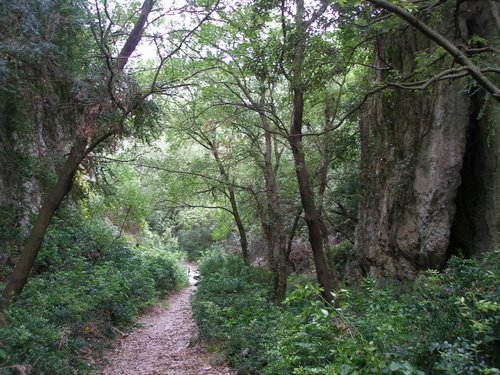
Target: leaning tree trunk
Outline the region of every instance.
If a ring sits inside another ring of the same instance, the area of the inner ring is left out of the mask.
[[[34,225],[24,245],[19,259],[8,281],[2,294],[3,298],[0,305],[0,316],[2,311],[12,300],[16,296],[20,294],[26,283],[43,241],[48,227],[60,204],[70,190],[75,172],[85,156],[95,147],[114,133],[110,132],[100,136],[91,143],[91,135],[97,133],[99,117],[107,103],[102,102],[95,105],[85,114],[76,131],[71,150],[59,175],[56,183],[45,198]],[[148,17],[153,5],[153,0],[145,0],[140,15],[135,24],[117,58],[116,70],[121,73],[140,40]]]
[[[249,266],[250,265],[250,261],[248,247],[248,242],[246,230],[242,219],[239,210],[234,189],[230,184],[227,188],[228,190],[228,195],[231,207],[231,211],[237,228],[240,240],[240,244],[242,252],[242,256],[245,264]]]
[[[323,236],[319,213],[315,205],[310,179],[302,147],[302,129],[304,100],[302,91],[296,88],[294,91],[294,101],[293,120],[291,130],[289,136],[289,141],[291,146],[295,164],[295,169],[298,182],[299,191],[305,219],[308,229],[308,236],[312,251],[318,281],[323,289],[322,295],[326,301],[331,302],[332,298],[331,292],[337,287],[333,285],[330,275],[324,251]]]
[[[21,292],[27,281],[30,272],[33,266],[48,227],[55,212],[71,187],[74,174],[85,154],[85,150],[87,143],[85,139],[79,138],[72,148],[70,153],[59,175],[58,181],[46,198],[39,212],[35,223],[25,244],[15,268],[6,285],[2,295],[5,301],[10,301],[13,297]]]
[[[316,206],[309,173],[305,159],[302,139],[303,135],[302,131],[304,119],[304,98],[305,86],[303,74],[306,45],[306,40],[308,36],[308,28],[326,9],[328,2],[323,3],[321,9],[314,13],[308,21],[304,21],[305,9],[304,0],[296,0],[295,33],[293,39],[293,56],[290,79],[293,96],[293,106],[292,121],[288,137],[293,156],[300,197],[305,219],[308,229],[308,236],[312,251],[317,278],[322,289],[322,296],[328,303],[333,300],[332,292],[338,285],[333,285],[325,255],[320,214]]]
[[[398,90],[378,96],[367,104],[361,124],[361,164],[364,189],[356,235],[356,252],[361,271],[379,277],[413,278],[422,270],[443,267],[450,254],[460,247],[468,253],[473,254],[498,245],[499,218],[495,216],[500,206],[498,199],[499,175],[499,131],[498,104],[493,100],[485,101],[486,96],[475,88],[471,89],[466,80],[451,80],[432,85],[430,92],[420,93]],[[403,76],[412,71],[416,52],[434,47],[427,37],[408,27],[403,33],[387,35],[379,38],[377,66],[384,69],[386,64],[396,67]],[[490,39],[499,33],[489,12],[489,1],[462,1],[456,17],[445,15],[446,20],[458,20],[459,25],[451,31],[466,41],[474,34]],[[377,79],[383,80],[380,70]],[[455,25],[444,25],[444,29]]]

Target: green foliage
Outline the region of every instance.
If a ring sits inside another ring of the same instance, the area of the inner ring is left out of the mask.
[[[201,253],[203,249],[209,246],[213,243],[212,237],[212,233],[211,229],[202,225],[192,225],[194,226],[184,229],[180,229],[178,236],[179,246],[186,251],[190,260],[196,259]]]
[[[359,286],[337,292],[341,302],[340,310],[326,305],[319,299],[320,289],[306,279],[293,287],[282,307],[269,302],[266,283],[258,283],[258,270],[246,267],[235,256],[226,256],[220,251],[207,253],[201,262],[202,282],[193,301],[193,305],[201,336],[227,353],[231,364],[241,373],[284,374],[465,374],[498,374],[498,360],[500,312],[499,299],[499,263],[500,249],[489,254],[483,261],[452,258],[445,273],[430,271],[413,283],[379,282],[367,277]]]
[[[3,228],[0,232],[0,244],[9,244],[10,246],[7,250],[12,252],[13,248],[18,246],[19,240],[19,229],[16,221],[15,208],[11,205],[4,205],[0,204],[0,228]],[[5,260],[0,258],[0,271],[2,271],[3,264]],[[5,256],[11,255],[8,252]]]
[[[70,64],[75,63],[77,58],[84,50],[85,41],[79,40],[81,44],[75,45],[75,39],[79,38],[83,31],[81,20],[81,8],[70,1],[62,0],[53,0],[14,2],[2,0],[0,4],[0,47],[2,54],[0,61],[0,76],[2,80],[10,75],[20,73],[15,69],[47,69],[55,71],[59,68],[58,76],[60,77],[63,73],[61,68],[70,68]]]
[[[186,276],[177,256],[162,248],[149,248],[146,244],[141,247],[132,247],[125,241],[117,238],[114,229],[97,217],[87,218],[75,209],[65,209],[57,216],[51,226],[40,253],[35,270],[37,274],[27,285],[20,296],[7,310],[9,326],[0,331],[0,363],[7,364],[25,365],[34,372],[50,374],[90,373],[92,364],[82,357],[89,355],[94,358],[98,356],[107,340],[114,336],[113,326],[124,326],[132,323],[143,307],[152,303],[159,294],[167,292],[186,282]]]
[[[330,247],[328,256],[333,258],[336,269],[338,275],[341,280],[348,280],[350,275],[349,276],[348,271],[346,268],[348,262],[354,260],[354,244],[349,240],[345,240],[341,242]]]
[[[274,328],[282,319],[278,310],[267,303],[270,294],[268,273],[261,269],[247,267],[239,257],[234,255],[226,256],[219,247],[212,247],[200,260],[199,269],[203,277],[196,294],[192,300],[194,316],[198,323],[201,337],[209,341],[211,345],[226,353],[229,357],[231,365],[243,373],[265,366],[267,359],[265,355],[266,343],[271,340]]]
[[[199,257],[203,250],[209,248],[214,242],[213,236],[215,221],[212,211],[201,209],[188,209],[190,210],[185,210],[179,215],[180,227],[177,234],[179,247],[185,251],[186,251],[188,259],[193,260],[197,259]]]
[[[106,207],[108,215],[116,226],[123,227],[127,232],[136,234],[147,226],[146,220],[151,212],[152,208],[151,197],[147,195],[144,189],[144,183],[139,171],[129,165],[121,163],[117,163],[110,166],[108,172],[108,189],[106,197],[99,197],[94,205],[98,207]]]
[[[180,261],[182,259],[183,253],[178,252],[175,247],[173,252],[166,248],[154,248],[148,243],[140,247],[141,252],[142,251],[145,264],[154,281],[156,290],[167,292],[178,287],[187,285],[187,281],[186,272]]]

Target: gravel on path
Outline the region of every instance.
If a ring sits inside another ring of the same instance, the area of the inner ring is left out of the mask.
[[[194,265],[188,265],[190,272],[190,286],[169,296],[166,306],[159,305],[148,308],[139,320],[141,328],[133,329],[129,335],[118,340],[113,351],[109,352],[107,358],[108,364],[102,370],[101,375],[232,375],[236,373],[226,366],[214,365],[203,344],[197,342],[198,332],[197,327],[192,315],[190,296],[195,290],[193,275],[197,272]]]

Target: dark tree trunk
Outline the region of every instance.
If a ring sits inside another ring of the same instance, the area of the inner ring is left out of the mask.
[[[329,3],[324,3],[319,11],[314,13],[313,17],[307,21],[304,20],[305,8],[303,0],[297,0],[296,4],[294,45],[294,52],[290,79],[293,95],[293,107],[292,122],[288,137],[293,156],[301,201],[305,219],[308,229],[308,236],[312,251],[318,281],[323,290],[322,295],[326,302],[330,302],[334,299],[331,293],[338,285],[333,285],[325,255],[320,213],[315,205],[309,172],[306,164],[302,142],[302,132],[304,113],[304,90],[303,73],[307,34],[307,29],[324,11]]]
[[[329,232],[325,221],[326,219],[326,214],[324,208],[324,200],[328,182],[329,166],[333,153],[333,149],[332,145],[334,141],[327,133],[323,138],[321,144],[321,162],[317,177],[318,184],[317,191],[317,207],[322,234],[325,253],[331,278],[334,285],[339,285],[339,281],[335,266],[335,262],[334,255],[331,250],[330,243]],[[325,105],[325,130],[328,130],[330,119],[335,117],[332,108],[333,104],[331,99],[327,97]]]
[[[331,292],[337,287],[333,285],[329,272],[323,246],[323,236],[319,214],[315,206],[309,175],[302,148],[302,128],[304,100],[302,90],[294,88],[294,98],[293,121],[289,137],[289,141],[291,146],[295,164],[295,168],[304,215],[308,230],[309,241],[312,249],[317,278],[319,283],[323,289],[323,298],[328,302],[332,301],[332,297]]]
[[[48,227],[55,212],[71,187],[74,174],[78,166],[85,156],[85,150],[87,143],[85,139],[78,138],[73,146],[67,159],[60,173],[56,184],[44,200],[44,202],[39,212],[35,223],[25,243],[19,259],[16,264],[15,268],[6,285],[2,295],[6,303],[9,303],[15,296],[20,294],[26,283],[46,233]]]
[[[364,196],[360,207],[355,246],[361,271],[379,277],[413,278],[422,270],[443,267],[454,246],[467,247],[467,253],[476,253],[478,245],[484,249],[497,246],[498,217],[494,217],[499,208],[498,193],[499,159],[498,136],[499,129],[498,106],[493,100],[484,102],[485,96],[477,91],[468,96],[466,80],[451,80],[434,84],[426,95],[398,89],[375,98],[366,106],[361,125],[361,162]],[[400,33],[379,38],[377,65],[384,69],[386,63],[395,67],[404,75],[412,71],[416,52],[436,47],[420,33],[410,28]],[[455,18],[460,25],[442,25],[444,30],[451,29],[450,34],[467,41],[473,33],[491,40],[498,32],[490,15],[488,1],[461,2]],[[467,148],[473,167],[463,164]],[[472,145],[473,140],[485,148],[480,150]],[[481,120],[477,120],[479,105],[483,111]],[[451,22],[454,18],[448,15],[444,18]],[[383,77],[379,71],[377,79],[382,81]]]
[[[105,103],[99,103],[92,107],[88,112],[83,115],[83,119],[76,131],[71,150],[59,174],[58,180],[46,197],[38,214],[34,225],[24,245],[19,259],[10,277],[2,294],[3,299],[0,308],[0,312],[21,292],[25,285],[35,261],[49,225],[60,204],[71,188],[74,175],[83,158],[97,146],[114,133],[108,132],[99,136],[90,144],[91,135],[95,135],[98,129],[97,124]],[[141,38],[147,18],[152,9],[153,0],[145,0],[139,17],[133,29],[127,39],[124,47],[120,52],[117,63],[117,70],[121,73]]]
[[[242,256],[245,264],[250,265],[249,253],[248,248],[248,241],[246,231],[240,214],[236,202],[234,191],[230,194],[230,198],[233,215],[238,231],[240,239],[240,244],[242,251]]]
[[[491,102],[487,93],[479,92],[470,97],[469,108],[469,120],[466,135],[466,145],[463,165],[461,173],[461,182],[456,199],[456,212],[450,234],[450,255],[460,251],[467,256],[476,255],[500,246],[500,105]],[[497,41],[500,36],[500,3],[490,0],[468,1],[461,4],[459,22],[460,32],[469,36],[474,35],[481,36],[492,42]],[[497,55],[492,62],[498,66],[500,60]]]
[[[463,51],[463,46],[468,46],[469,40],[467,39],[463,40],[458,44],[445,35],[435,30],[417,16],[395,4],[393,4],[386,0],[367,0],[371,3],[395,14],[404,20],[413,27],[420,33],[430,40],[434,42],[451,56],[454,58],[454,63],[458,64],[467,69],[467,74],[480,86],[491,95],[493,99],[500,103],[500,88],[491,80],[487,76],[481,66],[468,57],[468,51]],[[489,13],[490,17],[489,23],[495,25],[498,33],[498,5],[489,0],[467,0],[456,2],[457,9],[456,10],[457,14],[462,13],[454,18],[459,20],[462,15],[470,19],[470,14],[463,13],[462,9],[467,8],[471,9],[475,7],[479,7],[481,13],[484,10]],[[494,39],[490,39],[490,45],[495,47]],[[446,18],[451,15],[445,15]],[[495,65],[495,71],[497,70]]]

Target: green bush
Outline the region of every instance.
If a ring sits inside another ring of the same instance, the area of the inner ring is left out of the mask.
[[[178,242],[180,247],[187,252],[188,258],[190,260],[195,260],[199,257],[202,252],[202,250],[212,245],[213,244],[212,233],[212,228],[201,225],[193,225],[186,228],[179,229],[178,238]]]
[[[146,253],[144,256],[145,263],[147,268],[154,280],[156,290],[167,292],[180,286],[187,285],[187,275],[178,255],[174,253],[160,252],[156,252],[152,253]]]
[[[201,337],[209,341],[211,345],[224,352],[229,356],[231,365],[243,373],[255,368],[264,367],[266,358],[264,352],[266,342],[270,340],[274,326],[281,318],[276,310],[267,303],[271,292],[268,286],[269,276],[266,270],[247,267],[237,255],[226,256],[220,248],[214,247],[204,255],[199,262],[199,269],[202,276],[202,280],[192,301],[194,315],[199,327]]]
[[[205,254],[200,264],[202,282],[193,300],[193,305],[201,336],[227,354],[231,363],[240,373],[281,374],[488,374],[499,373],[500,291],[499,250],[489,253],[484,260],[451,258],[448,269],[443,272],[429,271],[414,282],[403,283],[394,281],[378,282],[368,277],[358,286],[337,292],[341,303],[340,310],[326,305],[319,299],[320,289],[306,278],[297,278],[284,304],[279,306],[270,302],[268,285],[260,270],[247,267],[236,257],[224,255],[220,250]]]
[[[0,365],[22,365],[34,373],[49,374],[91,373],[93,363],[86,358],[97,358],[105,345],[114,335],[114,326],[122,327],[132,323],[145,306],[154,302],[156,297],[186,282],[186,275],[177,256],[169,253],[164,249],[130,246],[126,241],[116,238],[115,230],[103,221],[95,218],[87,219],[76,210],[69,209],[62,212],[52,224],[37,261],[36,276],[31,279],[21,294],[7,310],[9,326],[0,330]]]

